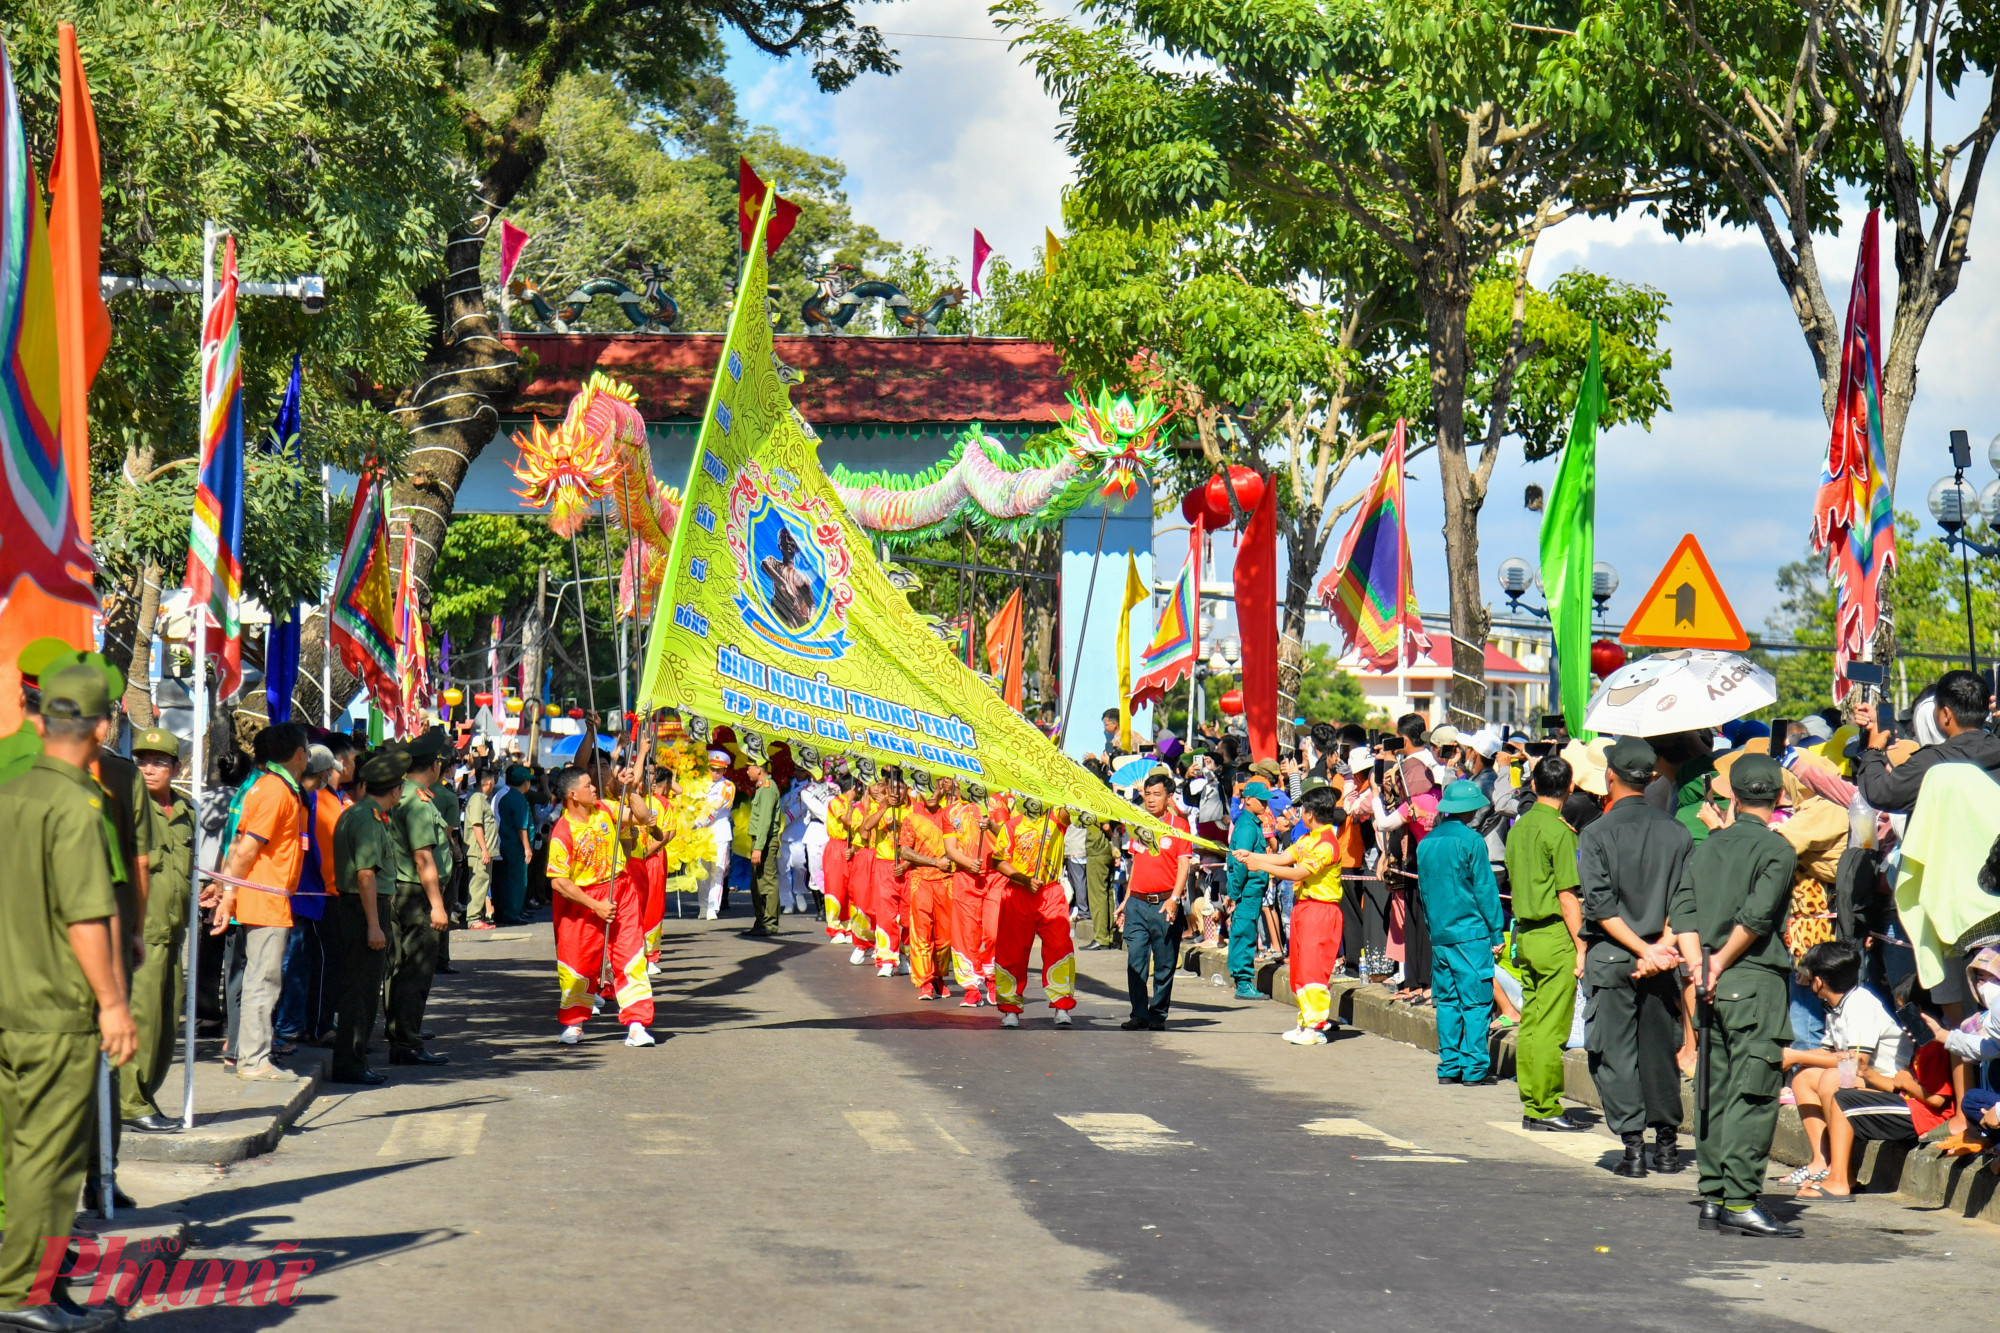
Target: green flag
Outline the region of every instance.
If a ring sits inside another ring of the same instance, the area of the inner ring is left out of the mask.
[[[1549,496],[1540,534],[1541,575],[1560,673],[1561,707],[1571,736],[1588,741],[1594,734],[1583,726],[1590,691],[1590,647],[1594,557],[1595,451],[1597,422],[1606,405],[1601,378],[1597,326],[1593,320],[1588,355],[1578,395],[1575,413],[1554,486]]]
[[[1170,831],[1072,761],[971,671],[890,582],[819,464],[817,435],[793,406],[776,358],[766,296],[768,192],[744,269],[685,490],[648,644],[638,708],[672,706],[736,732],[863,757],[933,776],[953,775],[1160,834]]]

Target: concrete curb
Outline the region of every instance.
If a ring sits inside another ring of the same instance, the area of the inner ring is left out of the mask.
[[[271,1152],[312,1101],[330,1070],[330,1052],[303,1048],[290,1059],[291,1071],[301,1075],[299,1083],[284,1085],[245,1083],[226,1072],[219,1064],[198,1064],[196,1076],[197,1122],[194,1129],[176,1134],[124,1133],[120,1147],[120,1160],[225,1165]],[[163,1090],[177,1092],[181,1083],[171,1072]]]
[[[1915,1206],[1949,1210],[1966,1217],[2000,1222],[2000,1177],[1978,1168],[1979,1157],[1947,1158],[1930,1146],[1914,1150],[1872,1142],[1867,1144],[1858,1171],[1860,1185],[1869,1192],[1897,1192]],[[1359,1030],[1434,1052],[1438,1049],[1434,1009],[1395,1001],[1389,988],[1344,978],[1331,982],[1334,1012],[1344,1023]],[[1808,1162],[1810,1154],[1801,1119],[1795,1107],[1781,1107],[1770,1160],[1792,1167]],[[1586,1051],[1572,1048],[1564,1052],[1565,1098],[1601,1110]],[[1183,957],[1186,970],[1205,979],[1228,978],[1227,949],[1195,946]],[[1292,1009],[1289,969],[1283,962],[1267,961],[1258,965],[1256,989]],[[1509,1030],[1488,1038],[1494,1072],[1501,1078],[1513,1077],[1515,1033]],[[1683,1132],[1692,1133],[1695,1097],[1692,1083],[1684,1080],[1682,1094],[1684,1111]]]

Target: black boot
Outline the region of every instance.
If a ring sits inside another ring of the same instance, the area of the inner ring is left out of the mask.
[[[1648,1168],[1653,1172],[1661,1174],[1677,1174],[1685,1169],[1677,1145],[1677,1131],[1670,1127],[1655,1128],[1655,1143],[1647,1147],[1645,1155]]]
[[[1612,1168],[1613,1174],[1623,1177],[1637,1179],[1646,1178],[1648,1171],[1643,1132],[1635,1132],[1622,1135],[1624,1148],[1623,1158]]]
[[[1804,1234],[1801,1228],[1780,1223],[1771,1218],[1759,1204],[1740,1212],[1725,1208],[1719,1208],[1717,1222],[1719,1230],[1738,1234],[1779,1238],[1799,1238]]]

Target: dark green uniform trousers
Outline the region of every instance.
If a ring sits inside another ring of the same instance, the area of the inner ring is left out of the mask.
[[[131,979],[129,1006],[138,1034],[138,1048],[133,1060],[121,1071],[120,1118],[131,1119],[162,1112],[155,1098],[172,1065],[181,1014],[185,926],[162,939],[147,938],[145,962]]]
[[[1233,897],[1229,923],[1227,961],[1229,974],[1238,988],[1256,986],[1256,959],[1259,923],[1262,909],[1265,884],[1255,881],[1247,881]]]
[[[755,912],[754,930],[760,933],[777,933],[779,925],[780,903],[780,864],[784,855],[776,837],[764,848],[762,860],[754,872],[753,891],[753,904]]]
[[[381,1002],[387,951],[368,948],[366,916],[358,894],[342,894],[328,901],[325,921],[330,947],[329,966],[340,980],[336,998],[337,1013],[330,1074],[333,1079],[351,1080],[368,1069],[367,1050]]]
[[[1529,926],[1517,925],[1516,953],[1521,969],[1523,1004],[1516,1037],[1516,1077],[1525,1116],[1540,1119],[1553,1118],[1564,1113],[1561,1098],[1565,1085],[1563,1055],[1574,1017],[1576,951],[1567,926],[1558,918]]]
[[[1708,1114],[1696,1122],[1698,1190],[1705,1197],[1738,1207],[1759,1202],[1780,1107],[1782,1050],[1790,1037],[1787,979],[1781,974],[1755,964],[1739,964],[1721,974],[1708,1020]]]
[[[385,1001],[386,1033],[391,1053],[423,1050],[423,1042],[419,1035],[437,963],[439,933],[431,927],[429,901],[421,885],[399,881],[385,929],[389,955]]]
[[[1677,973],[1664,973],[1641,979],[1631,978],[1632,957],[1625,949],[1607,942],[1592,944],[1587,964],[1586,1042],[1592,1076],[1598,1090],[1606,1129],[1622,1135],[1663,1127],[1678,1127],[1682,1120],[1681,1081],[1676,1057],[1684,1036],[1680,1004],[1680,984]]]
[[[0,1030],[0,1154],[8,1206],[4,1238],[0,1238],[0,1311],[20,1305],[28,1293],[43,1256],[44,1237],[65,1237],[74,1230],[77,1200],[89,1165],[99,1039],[95,1032],[53,1033]]]
[[[1115,945],[1115,904],[1111,886],[1112,862],[1093,858],[1086,863],[1086,882],[1087,906],[1093,929],[1093,942],[1104,949]]]

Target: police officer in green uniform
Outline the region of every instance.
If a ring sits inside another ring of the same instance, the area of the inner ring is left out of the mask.
[[[1682,954],[1696,980],[1708,1058],[1696,1077],[1706,1079],[1707,1109],[1696,1121],[1701,1228],[1772,1237],[1799,1237],[1801,1229],[1774,1221],[1759,1204],[1778,1113],[1782,1049],[1791,1036],[1787,981],[1793,964],[1783,938],[1796,860],[1790,845],[1767,826],[1782,787],[1781,768],[1766,755],[1744,754],[1718,789],[1732,795],[1732,819],[1692,851],[1672,899],[1669,917]]]
[[[438,939],[449,923],[443,893],[453,867],[448,833],[430,792],[441,769],[442,734],[429,733],[410,743],[405,750],[410,763],[391,826],[396,881],[388,929],[389,958],[385,999],[386,1025],[391,1064],[444,1064],[448,1058],[424,1049],[423,1018],[436,966]]]
[[[146,959],[132,979],[130,1006],[139,1035],[138,1053],[122,1081],[121,1115],[128,1128],[150,1133],[179,1132],[181,1120],[163,1115],[155,1099],[173,1061],[184,966],[183,948],[191,901],[194,820],[191,803],[176,793],[171,784],[180,771],[180,741],[171,733],[157,727],[138,733],[133,742],[133,758],[144,781],[159,840],[148,858],[149,878],[144,931]]]
[[[330,1076],[332,1082],[373,1086],[386,1082],[386,1077],[368,1068],[367,1049],[382,995],[387,939],[383,924],[382,898],[391,892],[398,855],[392,813],[400,803],[410,756],[400,750],[386,749],[369,756],[357,769],[362,794],[339,818],[333,839],[337,896],[329,901],[327,921],[331,946],[329,965],[340,980]]]
[[[743,933],[751,937],[763,937],[777,934],[780,898],[779,881],[783,819],[780,813],[780,794],[761,757],[746,753],[745,772],[754,786],[748,817],[749,857],[752,866],[754,925]]]
[[[40,675],[40,716],[32,722],[43,744],[26,772],[0,787],[0,905],[0,1116],[8,1131],[0,1142],[0,1165],[10,1206],[0,1249],[0,1328],[77,1333],[109,1326],[115,1312],[86,1313],[63,1298],[51,1305],[23,1306],[43,1256],[44,1237],[70,1235],[90,1155],[93,1093],[100,1049],[120,1066],[136,1051],[137,1036],[118,971],[117,896],[120,851],[103,790],[88,771],[108,733],[112,706],[102,671],[72,662]]]
[[[451,783],[457,766],[456,756],[448,734],[441,728],[433,728],[426,738],[435,735],[443,761],[440,774],[429,790],[435,806],[445,826],[452,869],[440,878],[447,911],[448,927],[439,933],[437,974],[454,974],[450,957],[450,932],[464,927],[464,895],[465,861],[462,827],[463,819],[462,805]]]

